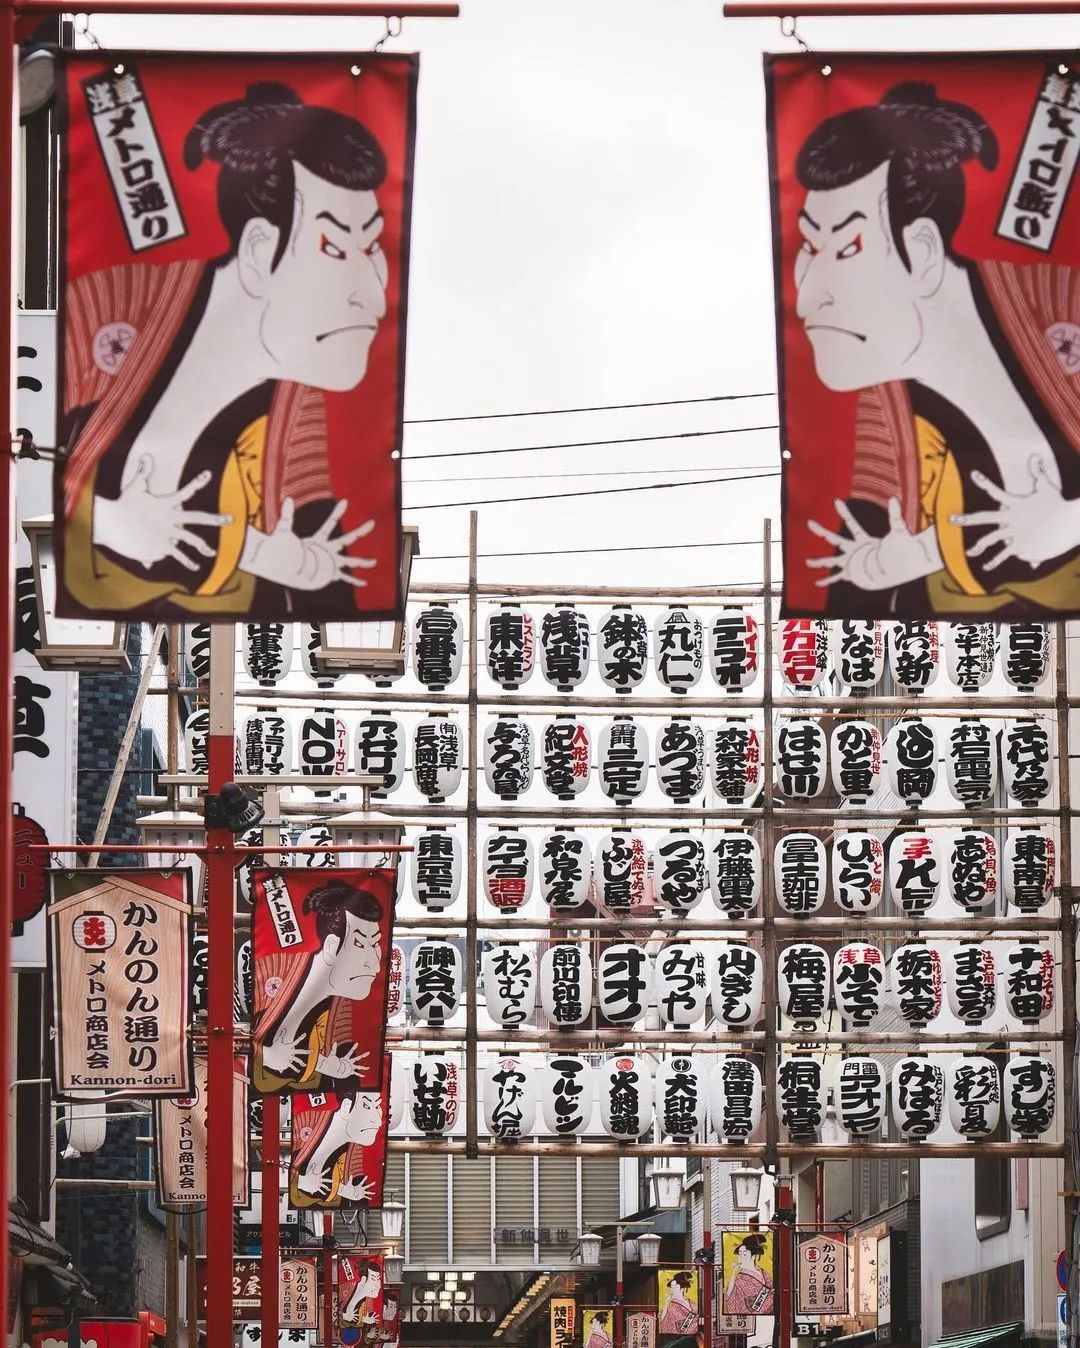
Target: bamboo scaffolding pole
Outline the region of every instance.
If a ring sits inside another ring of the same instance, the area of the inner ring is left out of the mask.
[[[765,864],[762,868],[763,940],[763,1003],[765,1010],[764,1080],[767,1084],[767,1100],[771,1099],[777,1073],[778,1057],[777,1030],[778,997],[774,867]],[[772,520],[764,520],[763,546],[764,605],[762,630],[763,728],[763,763],[766,767],[774,762],[773,705],[773,632],[772,609]],[[774,798],[774,773],[766,770],[763,774],[764,800],[762,815],[762,856],[772,858],[775,844],[773,824]],[[768,1165],[777,1166],[779,1134],[778,1116],[775,1108],[765,1108],[766,1145],[765,1158]]]
[[[477,664],[477,557],[478,513],[471,510],[469,517],[468,667],[468,738],[467,791],[468,795],[465,954],[466,1017],[470,1034],[466,1055],[466,1124],[467,1158],[477,1157],[478,1122],[476,1082],[478,1078],[477,1033],[477,995],[478,963],[477,913],[478,909],[477,876],[478,865],[477,804],[478,765]]]
[[[614,1027],[578,1029],[502,1028],[475,1031],[477,1042],[555,1051],[572,1044],[579,1046],[588,1043],[623,1045],[640,1043],[652,1045],[669,1044],[677,1047],[684,1044],[746,1047],[749,1052],[760,1051],[767,1038],[765,1030],[731,1033],[674,1029],[642,1030]],[[909,1047],[932,1051],[936,1045],[986,1045],[1001,1043],[1049,1044],[1063,1040],[1061,1031],[999,1030],[982,1032],[934,1032],[928,1029],[921,1036],[917,1031],[863,1032],[796,1031],[775,1033],[776,1043],[824,1047],[836,1044]],[[387,1041],[411,1049],[427,1044],[467,1043],[469,1032],[464,1026],[415,1027],[387,1030]]]
[[[993,1156],[997,1157],[1060,1158],[1064,1152],[1063,1144],[1018,1142],[981,1142],[976,1144],[890,1143],[834,1144],[829,1145],[781,1143],[775,1146],[777,1156],[836,1160],[875,1157],[940,1159],[944,1158],[971,1159]],[[616,1156],[629,1160],[640,1158],[683,1158],[688,1150],[684,1144],[667,1145],[635,1142],[588,1142],[568,1138],[564,1140],[545,1142],[528,1141],[506,1142],[479,1141],[478,1150],[480,1156],[556,1156],[561,1155]],[[392,1139],[387,1146],[391,1153],[420,1154],[464,1154],[466,1143],[457,1139]],[[714,1143],[696,1143],[692,1149],[695,1156],[737,1161],[766,1159],[768,1148],[760,1144],[735,1145]]]

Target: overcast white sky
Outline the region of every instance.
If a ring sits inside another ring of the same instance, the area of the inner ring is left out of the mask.
[[[406,394],[406,416],[416,418],[775,391],[772,282],[761,51],[795,49],[773,21],[724,21],[719,0],[464,0],[459,21],[409,21],[388,48],[421,52]],[[418,505],[712,476],[731,468],[778,468],[779,446],[775,430],[686,440],[408,463],[408,455],[764,425],[777,421],[775,397],[730,403],[406,428],[405,516],[421,526],[421,549],[428,558],[467,550],[467,509],[416,511]],[[480,508],[480,552],[758,539],[766,514],[779,523],[779,479]],[[481,561],[484,581],[709,585],[760,579],[760,547],[698,549]],[[804,20],[799,31],[815,50],[955,49],[1076,45],[1078,26],[1068,19]],[[364,50],[382,33],[382,21],[139,20],[99,17],[91,27],[104,46]],[[425,561],[416,571],[423,580],[463,578],[464,561]],[[534,474],[628,472],[642,476],[534,478]]]

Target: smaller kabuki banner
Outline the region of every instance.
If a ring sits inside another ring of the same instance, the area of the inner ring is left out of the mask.
[[[317,1280],[318,1261],[316,1257],[282,1258],[279,1269],[279,1299],[278,1322],[283,1329],[300,1329],[317,1328],[318,1309]]]
[[[722,1273],[720,1313],[727,1315],[770,1316],[774,1314],[774,1241],[772,1231],[725,1231],[721,1233]]]
[[[656,1326],[656,1315],[648,1312],[636,1312],[626,1315],[625,1332],[626,1348],[656,1348],[657,1333]]]
[[[390,1061],[385,1062],[382,1089],[348,1094],[321,1094],[295,1095],[292,1100],[292,1150],[290,1160],[289,1191],[290,1203],[294,1208],[351,1209],[364,1206],[381,1207],[385,1170],[389,1119]]]
[[[179,1205],[206,1205],[207,1198],[207,1058],[199,1054],[194,1060],[194,1094],[185,1098],[155,1102],[155,1162],[158,1204],[165,1209]],[[248,1163],[248,1084],[246,1064],[242,1058],[235,1061],[233,1079],[233,1204],[246,1208],[250,1203],[250,1173]]]
[[[352,620],[400,614],[400,467],[409,228],[418,58],[401,54],[252,56],[98,51],[63,54],[61,72],[61,310],[63,349],[56,489],[58,613],[175,622],[196,614],[218,619]]]
[[[1074,183],[1080,158],[1080,75],[1071,52],[992,53],[766,56],[784,485],[784,614],[842,617],[1067,618],[1080,614],[1080,202]]]
[[[337,1262],[337,1327],[360,1326],[365,1341],[376,1341],[382,1325],[383,1255],[379,1253],[366,1256],[340,1255]],[[351,1336],[347,1339],[343,1334],[341,1342],[357,1342]]]
[[[48,914],[56,1053],[55,1078],[57,1094],[75,1093],[81,1101],[116,1092],[137,1097],[186,1097],[192,1090],[192,1057],[189,1036],[191,940],[191,873],[187,870],[53,871]]]
[[[696,1339],[699,1325],[698,1312],[698,1295],[699,1291],[698,1268],[660,1268],[657,1272],[658,1304],[657,1315],[657,1329],[661,1348],[673,1346],[676,1340]]]
[[[253,1030],[252,1084],[260,1093],[371,1090],[381,1087],[387,1006],[395,881],[394,871],[387,869],[334,870],[332,875],[297,870],[257,871],[254,875],[255,1020]]]
[[[613,1321],[614,1313],[611,1309],[586,1307],[582,1313],[582,1348],[613,1348]]]
[[[575,1338],[576,1324],[576,1302],[571,1298],[553,1298],[550,1303],[550,1348],[571,1348]]]
[[[826,1235],[814,1235],[798,1241],[797,1246],[796,1315],[846,1315],[848,1311],[848,1248],[844,1240]]]

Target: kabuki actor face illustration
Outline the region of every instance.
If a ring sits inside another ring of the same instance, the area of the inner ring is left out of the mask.
[[[1071,191],[1080,145],[1080,72],[1052,54],[1002,54],[982,64],[945,56],[839,57],[827,77],[819,57],[767,57],[785,482],[785,614],[870,618],[932,616],[1003,618],[1080,613],[1080,210]]]
[[[315,1093],[294,1096],[292,1104],[293,1149],[290,1164],[290,1202],[294,1207],[339,1208],[381,1205],[385,1167],[390,1066],[384,1062],[384,1085],[380,1090]]]

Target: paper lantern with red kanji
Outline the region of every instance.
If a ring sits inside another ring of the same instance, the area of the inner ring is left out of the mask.
[[[898,833],[889,844],[888,855],[889,882],[893,897],[906,916],[921,916],[932,908],[939,895],[943,871],[941,849],[933,832],[919,826]]]
[[[776,791],[785,799],[813,799],[824,792],[828,779],[828,742],[825,730],[819,720],[806,717],[780,721],[776,737],[775,756],[776,769],[774,778]]]
[[[893,955],[890,964],[890,983],[893,1002],[904,1019],[914,1028],[922,1029],[939,1015],[942,1005],[944,982],[943,960],[939,949],[926,943],[912,942],[900,946]]]
[[[1049,944],[1033,940],[1005,944],[999,955],[1003,984],[1004,1003],[1008,1013],[1028,1025],[1037,1025],[1053,1011],[1055,991],[1054,954]]]
[[[297,738],[297,759],[300,774],[313,779],[313,788],[318,790],[315,781],[345,774],[348,769],[349,736],[346,724],[340,715],[332,710],[316,709],[304,716],[299,724]]]
[[[975,1054],[967,1054],[953,1058],[946,1071],[946,1093],[950,1125],[969,1142],[992,1137],[998,1128],[1001,1110],[1001,1079],[998,1066],[991,1058]]]
[[[796,1053],[782,1059],[777,1066],[776,1091],[776,1105],[779,1121],[793,1141],[810,1140],[818,1135],[825,1120],[827,1107],[827,1085],[823,1063],[806,1054]]]
[[[841,620],[833,625],[832,640],[834,656],[834,670],[841,685],[851,689],[863,689],[876,686],[881,681],[885,660],[885,632],[881,622],[874,620]]]
[[[1052,1129],[1056,1107],[1056,1070],[1052,1061],[1038,1053],[1020,1053],[1010,1056],[1004,1070],[1003,1091],[1008,1127],[1022,1139],[1034,1140]]]
[[[429,692],[442,692],[457,679],[461,669],[465,641],[463,620],[458,611],[446,603],[433,602],[417,610],[413,622],[413,668],[417,679]]]
[[[382,799],[397,791],[405,777],[407,743],[405,727],[398,717],[372,710],[357,722],[355,737],[355,770],[358,774],[379,776],[382,785],[372,790],[372,798]]]
[[[612,911],[626,911],[645,902],[648,870],[648,849],[643,837],[639,834],[626,829],[617,829],[601,835],[596,846],[594,872],[597,897],[602,904]]]
[[[554,610],[544,613],[540,630],[540,666],[544,678],[561,692],[570,692],[583,681],[588,673],[590,662],[591,637],[588,617],[571,603],[555,605]]]
[[[516,828],[499,827],[484,838],[482,849],[482,875],[485,895],[495,907],[505,910],[516,910],[525,905],[531,896],[535,872],[533,844],[530,837]]]
[[[796,916],[806,916],[820,909],[824,901],[827,881],[827,865],[825,844],[817,834],[793,832],[782,835],[774,848],[774,890],[777,902],[784,911]]]
[[[605,723],[600,732],[597,755],[599,780],[603,793],[618,804],[629,804],[644,792],[649,772],[649,739],[645,727],[631,716],[620,715]]]
[[[543,1119],[548,1130],[556,1137],[572,1137],[582,1135],[589,1127],[593,1111],[595,1092],[595,1071],[583,1056],[572,1054],[554,1054],[547,1058],[540,1072],[540,1090]]]
[[[523,718],[500,715],[486,725],[483,737],[483,758],[485,779],[489,789],[503,801],[515,801],[530,788],[533,774],[533,745],[531,728]]]
[[[703,660],[704,630],[700,617],[692,610],[684,606],[676,605],[658,614],[654,629],[654,657],[657,676],[662,684],[672,693],[683,695],[698,682],[701,676]]]
[[[574,1028],[588,1019],[592,1005],[592,989],[593,965],[588,944],[584,942],[558,942],[548,947],[540,958],[540,994],[542,1009],[554,1028]]]
[[[883,758],[883,743],[880,728],[869,721],[841,718],[830,733],[830,757],[832,780],[836,791],[846,800],[854,804],[865,804],[876,791],[881,781]]]
[[[460,949],[451,940],[427,939],[420,942],[412,949],[409,968],[409,998],[414,1017],[431,1025],[447,1024],[453,1017],[461,1004],[463,981],[463,962]]]
[[[778,634],[778,652],[781,671],[784,679],[789,686],[797,691],[808,690],[820,684],[828,670],[829,642],[829,624],[824,618],[789,618],[780,622]]]
[[[541,898],[553,909],[572,909],[581,906],[588,897],[592,882],[592,852],[587,837],[570,827],[545,834],[541,840],[539,852],[539,886]]]
[[[997,842],[991,834],[982,829],[964,828],[953,834],[948,850],[946,872],[949,897],[967,912],[975,914],[995,906],[998,894]]]
[[[694,909],[700,901],[707,882],[707,863],[704,839],[684,829],[674,829],[657,837],[653,850],[653,890],[656,901],[669,912],[684,913]]]
[[[1001,670],[1009,684],[1022,693],[1032,692],[1047,675],[1049,668],[1049,627],[1045,624],[1034,622],[1002,624],[1000,655]]]
[[[971,941],[965,941],[958,944],[950,944],[944,953],[947,997],[950,1009],[955,1016],[966,1025],[978,1026],[994,1014],[997,997],[995,943]]]
[[[836,1068],[834,1090],[834,1099],[838,1124],[854,1137],[864,1137],[879,1131],[885,1119],[886,1103],[886,1079],[881,1063],[872,1057],[854,1054],[839,1061]]]
[[[293,626],[287,623],[260,622],[244,624],[242,643],[245,672],[249,678],[263,687],[271,687],[281,682],[291,669],[293,653]]]
[[[676,1029],[690,1029],[704,1014],[708,993],[705,955],[701,949],[686,940],[664,944],[655,956],[654,971],[655,999],[662,1023]]]
[[[604,947],[597,956],[597,996],[599,1013],[611,1024],[632,1025],[644,1016],[650,1004],[653,986],[653,960],[643,945],[621,942]]]
[[[399,1024],[404,1020],[407,992],[406,961],[403,947],[397,943],[392,943],[390,950],[387,981],[387,997],[386,1010],[388,1023]]]
[[[885,866],[884,845],[878,837],[866,830],[849,830],[835,833],[832,845],[832,879],[833,893],[839,906],[846,911],[861,914],[876,910],[880,904],[884,887]]]
[[[755,837],[750,834],[733,830],[721,830],[708,834],[709,885],[713,901],[717,908],[728,917],[735,920],[754,911],[761,900],[763,864],[760,847]]]
[[[532,615],[517,603],[504,602],[486,616],[486,657],[488,674],[493,681],[507,691],[516,691],[530,678],[534,667],[535,649],[534,625]]]
[[[709,628],[709,662],[714,682],[728,693],[739,694],[752,684],[756,677],[759,665],[759,630],[757,620],[749,613],[736,607],[726,606],[715,615]]]
[[[1003,779],[1008,796],[1023,807],[1036,806],[1051,794],[1055,770],[1053,748],[1047,725],[1034,717],[1019,719],[1008,723],[1002,736],[1001,751]]]
[[[642,683],[648,670],[649,656],[649,631],[647,618],[628,604],[617,604],[601,617],[597,629],[597,664],[603,682],[618,694],[629,694]]]
[[[415,725],[413,737],[413,781],[416,788],[432,804],[442,804],[459,789],[463,767],[463,750],[460,724],[446,713],[434,712]]]
[[[617,1140],[626,1141],[642,1137],[650,1131],[652,1125],[654,1088],[651,1065],[644,1055],[619,1054],[609,1058],[599,1070],[599,1092],[602,1124],[606,1133]]]
[[[932,795],[938,780],[938,752],[936,735],[933,723],[918,717],[910,717],[898,722],[888,737],[887,755],[890,783],[894,792],[909,806],[919,806]]]
[[[560,715],[544,726],[540,746],[541,771],[546,788],[560,800],[569,802],[588,785],[591,772],[590,735],[586,725],[573,715]]]
[[[23,924],[31,920],[44,906],[47,895],[47,875],[49,868],[49,854],[44,851],[31,851],[30,847],[46,845],[49,840],[42,826],[23,811],[21,807],[16,806],[13,818],[13,853],[12,918],[13,924]]]
[[[534,1068],[520,1057],[507,1056],[490,1063],[484,1068],[482,1080],[482,1095],[485,1124],[491,1136],[502,1141],[516,1141],[534,1131],[537,1101],[537,1090]]]
[[[963,717],[948,729],[946,751],[946,777],[951,794],[961,805],[980,806],[990,803],[995,793],[997,782],[997,749],[998,731],[988,722],[977,717]]]
[[[411,1114],[413,1129],[429,1137],[440,1137],[452,1132],[457,1121],[463,1097],[464,1081],[458,1060],[447,1055],[434,1053],[425,1053],[414,1061],[412,1069]]]
[[[747,717],[729,717],[713,725],[709,738],[712,787],[728,805],[742,805],[752,802],[759,794],[763,785],[762,760],[763,756],[763,736],[759,727]]]
[[[674,717],[659,726],[655,746],[655,761],[657,782],[664,795],[677,804],[688,804],[704,790],[706,761],[704,732],[700,726],[687,717]]]
[[[973,693],[984,687],[992,677],[998,645],[996,625],[990,622],[952,622],[947,629],[946,652],[946,666],[951,681],[964,692]]]
[[[714,1018],[730,1030],[752,1030],[761,1014],[763,985],[763,962],[760,952],[745,941],[725,941],[711,942],[708,948],[711,965],[711,1004]]]
[[[1025,914],[1036,913],[1052,900],[1056,883],[1056,841],[1052,831],[1046,824],[1010,828],[1002,851],[1001,872],[1004,895],[1010,906]]]
[[[440,911],[452,905],[459,895],[462,875],[462,850],[459,836],[453,829],[437,826],[431,826],[421,831],[412,839],[413,851],[410,857],[410,869],[413,892],[418,902],[429,911]]]
[[[850,942],[838,948],[833,957],[833,987],[837,1008],[841,1016],[855,1029],[867,1028],[876,1018],[882,1007],[886,968],[884,957],[878,947],[862,942]]]
[[[823,947],[805,942],[793,942],[779,953],[777,965],[777,1000],[782,1015],[792,1020],[798,1028],[811,1027],[825,1016],[830,1000],[830,957]]]
[[[664,1058],[657,1072],[655,1109],[661,1135],[685,1144],[689,1143],[703,1131],[706,1125],[708,1100],[708,1074],[707,1061],[688,1053],[674,1055]]]
[[[924,691],[934,683],[939,673],[941,656],[939,624],[934,620],[911,619],[892,622],[889,634],[889,661],[894,680],[900,687],[916,694]]]
[[[481,958],[481,975],[487,1011],[497,1026],[512,1028],[523,1024],[532,1017],[536,997],[537,970],[534,956],[527,946],[519,943],[496,942],[488,945]]]
[[[901,1139],[908,1141],[923,1140],[933,1135],[939,1128],[943,1111],[945,1082],[943,1064],[927,1055],[910,1054],[901,1058],[894,1064],[891,1077],[892,1118]]]
[[[738,1144],[748,1142],[760,1125],[762,1106],[762,1081],[759,1068],[751,1059],[733,1054],[720,1054],[715,1057],[709,1083],[709,1114],[713,1129],[724,1143]]]

